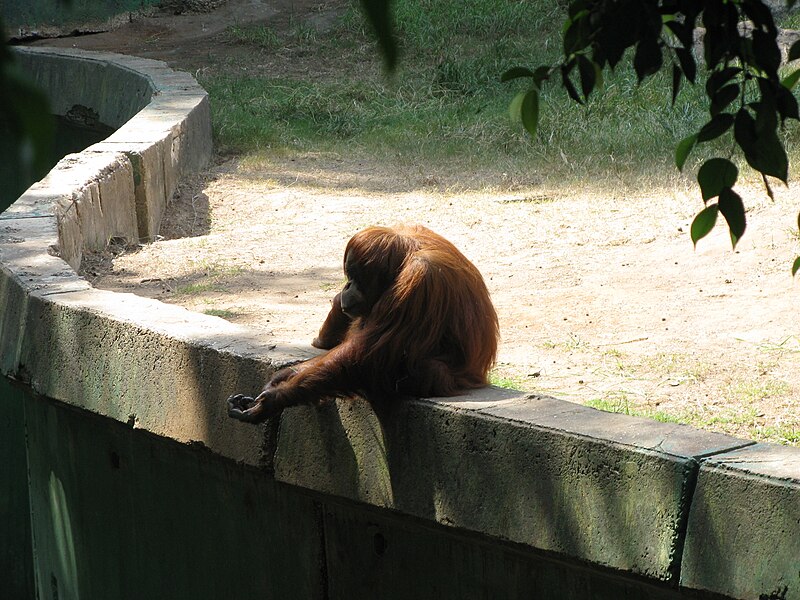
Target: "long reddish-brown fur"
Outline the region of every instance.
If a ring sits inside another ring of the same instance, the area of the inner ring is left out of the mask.
[[[231,415],[243,420],[260,421],[288,406],[362,394],[368,397],[377,394],[385,397],[412,396],[450,396],[464,390],[485,386],[496,355],[499,334],[497,317],[484,281],[476,268],[452,243],[421,225],[395,228],[373,227],[359,232],[348,242],[344,260],[358,266],[362,276],[380,285],[382,292],[368,314],[349,321],[335,304],[317,339],[343,340],[325,354],[277,373],[259,397],[238,407],[248,414]]]

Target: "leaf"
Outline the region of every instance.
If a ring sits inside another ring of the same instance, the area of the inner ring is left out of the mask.
[[[551,67],[547,66],[540,66],[534,71],[533,76],[534,84],[537,88],[541,88],[542,81],[548,80],[551,72]]]
[[[719,137],[727,131],[734,123],[734,116],[728,113],[721,113],[712,117],[712,119],[701,128],[697,135],[697,142],[703,142],[709,141]]]
[[[534,73],[529,69],[525,67],[513,67],[505,71],[501,76],[500,81],[504,83],[511,80],[523,77],[534,77]]]
[[[694,246],[696,249],[697,242],[708,234],[713,228],[716,222],[718,211],[718,207],[716,203],[708,206],[699,212],[694,219],[691,225],[690,234]]]
[[[532,87],[524,96],[521,103],[520,112],[522,123],[525,128],[531,136],[535,136],[538,124],[539,110],[539,95],[536,89]]]
[[[687,80],[693,83],[695,82],[697,69],[695,59],[691,51],[684,48],[677,48],[675,51],[680,63],[682,69]]]
[[[577,61],[581,85],[581,90],[586,100],[595,87],[595,85],[597,72],[594,63],[584,55],[578,55]]]
[[[682,76],[681,69],[677,65],[673,65],[672,82],[672,103],[674,107],[679,92]]]
[[[774,194],[766,175],[762,174],[761,173],[762,180],[769,198],[774,201]]]
[[[521,122],[521,109],[523,100],[527,92],[525,91],[521,91],[515,95],[509,105],[509,115],[512,123],[517,123]]]
[[[745,1],[741,3],[741,7],[745,14],[751,21],[755,29],[774,35],[778,32],[771,11],[765,3],[753,1]]]
[[[797,100],[790,90],[782,86],[777,86],[777,93],[776,104],[782,123],[788,118],[800,120],[800,112],[798,112],[798,105]]]
[[[789,50],[788,55],[788,61],[792,61],[800,58],[800,40],[793,43]]]
[[[738,169],[731,161],[723,158],[713,158],[704,162],[698,172],[697,179],[701,189],[701,194],[704,202],[721,194],[723,190],[733,187],[736,181],[738,174]]]
[[[634,59],[634,69],[640,83],[648,76],[658,72],[661,68],[663,59],[661,49],[656,40],[650,39],[643,39],[637,44]]]
[[[390,8],[390,0],[361,0],[362,8],[377,37],[379,46],[383,55],[385,68],[390,73],[394,72],[397,63],[398,53],[398,48],[394,33],[392,22],[392,14]]]
[[[721,112],[734,100],[739,96],[740,90],[739,85],[734,83],[725,86],[716,91],[711,99],[710,111],[713,116]]]
[[[591,29],[589,26],[588,11],[584,10],[577,13],[574,17],[567,21],[565,29],[563,33],[563,48],[564,56],[570,56],[586,48],[591,42]]]
[[[709,77],[706,84],[706,91],[708,96],[711,97],[722,87],[743,70],[738,67],[729,67],[720,70],[714,71]]]
[[[681,171],[691,151],[697,143],[697,135],[693,134],[680,141],[676,148],[675,159],[676,165],[680,172]]]
[[[15,69],[5,68],[0,74],[4,78],[2,94],[5,106],[0,105],[4,117],[9,119],[12,130],[20,146],[27,145],[32,151],[23,157],[24,167],[31,169],[36,179],[41,178],[50,167],[49,160],[55,132],[55,123],[47,96],[26,77]]]
[[[777,42],[776,33],[769,33],[757,29],[752,30],[752,47],[757,66],[767,73],[775,74],[780,65],[781,55]]]
[[[679,21],[675,20],[674,15],[664,15],[664,17],[673,17],[665,21],[666,27],[672,31],[672,32],[681,43],[683,45],[684,49],[692,47],[693,40],[692,37],[692,28]]]
[[[800,270],[800,257],[797,257],[794,262],[792,268],[792,276],[795,276],[798,270]]]
[[[749,165],[757,171],[763,174],[775,177],[786,183],[788,178],[788,158],[782,143],[774,130],[769,130],[758,132],[756,122],[744,107],[737,112],[734,129],[734,136],[736,143],[740,146]]]
[[[719,195],[719,210],[723,215],[728,223],[732,245],[734,249],[745,231],[746,225],[745,209],[741,197],[730,188],[725,188]]]
[[[799,68],[782,79],[781,84],[786,88],[790,90],[794,88],[800,78],[800,70]]]
[[[574,65],[574,61],[561,67],[562,84],[571,99],[580,104],[584,103],[578,94],[576,89],[569,77],[569,73]]]

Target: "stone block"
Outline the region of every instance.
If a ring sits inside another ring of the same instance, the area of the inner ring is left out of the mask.
[[[703,460],[689,517],[682,571],[681,585],[693,589],[706,590],[734,598],[800,600],[800,449],[769,444],[758,444],[749,447]]]
[[[62,256],[76,269],[80,263],[80,258],[71,255],[70,248],[79,247],[83,250],[103,250],[112,238],[121,238],[129,242],[138,242],[138,228],[135,205],[133,168],[129,159],[122,153],[83,153],[65,156],[43,180],[31,186],[25,196],[55,199],[53,209],[58,218],[60,235],[64,240]],[[80,239],[80,245],[73,240],[77,235]]]
[[[131,164],[138,231],[138,240],[143,243],[153,242],[158,234],[163,215],[172,193],[167,194],[166,183],[166,168],[165,163],[171,143],[171,135],[166,133],[164,138],[153,143],[147,142],[100,142],[88,148],[86,152],[104,152],[123,153]]]

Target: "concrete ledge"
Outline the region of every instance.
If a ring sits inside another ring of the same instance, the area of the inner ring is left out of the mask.
[[[759,444],[703,460],[689,520],[681,584],[694,589],[710,590],[738,598],[779,598],[783,600],[800,600],[800,452],[796,449],[766,444]]]
[[[141,111],[104,142],[61,162],[51,175],[31,189],[0,218],[0,369],[28,383],[39,393],[186,444],[201,443],[225,458],[264,468],[266,478],[381,508],[384,515],[409,517],[484,539],[506,542],[605,578],[630,577],[676,595],[703,591],[724,597],[800,599],[800,449],[763,445],[690,428],[602,412],[558,400],[492,388],[445,400],[412,400],[392,406],[345,401],[288,410],[277,421],[258,428],[236,423],[225,416],[224,398],[232,391],[258,389],[275,368],[312,356],[314,349],[268,344],[253,333],[218,319],[139,297],[93,289],[75,273],[82,252],[109,239],[156,232],[162,208],[182,171],[201,166],[209,151],[208,101],[191,80],[149,60],[25,49],[26,59],[79,60],[80,70],[94,63],[112,90],[144,68],[152,93],[145,108],[132,100],[104,110],[111,116],[139,107]],[[350,508],[324,514],[332,533]],[[55,67],[47,67],[41,81],[62,81]],[[117,81],[110,74],[118,68],[124,71]],[[64,100],[85,105],[88,99]]]
[[[393,508],[436,522],[482,533],[657,580],[677,584],[686,516],[696,476],[698,457],[742,446],[748,442],[722,435],[603,412],[547,397],[525,397],[505,390],[488,389],[458,399],[410,401],[381,416],[385,429],[366,403],[341,402],[321,410],[300,409],[284,413],[275,460],[276,479],[369,503]]]
[[[210,158],[212,149],[210,111],[206,92],[189,75],[171,70],[163,62],[109,53],[94,53],[85,51],[26,47],[15,48],[17,60],[34,81],[49,93],[56,114],[65,114],[75,106],[87,107],[97,113],[100,121],[117,129],[109,138],[76,156],[68,156],[57,165],[46,179],[28,191],[40,194],[71,189],[73,198],[60,201],[59,227],[79,229],[67,236],[73,244],[65,243],[61,255],[77,270],[82,250],[102,250],[113,236],[134,242],[152,241],[158,233],[164,210],[182,174],[203,168]],[[111,212],[102,225],[97,215],[98,209]],[[116,199],[104,203],[103,198]]]

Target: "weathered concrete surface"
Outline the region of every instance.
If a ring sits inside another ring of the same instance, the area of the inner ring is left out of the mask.
[[[327,503],[323,508],[328,577],[328,597],[332,600],[373,599],[389,600],[430,599],[482,600],[487,599],[530,600],[665,600],[683,597],[678,591],[639,580],[620,578],[616,574],[563,562],[485,537],[460,535],[451,527],[426,526],[426,522],[408,519],[388,511],[370,511],[358,506]]]
[[[4,307],[0,324],[0,355],[3,372],[30,383],[37,392],[183,442],[202,442],[223,455],[255,465],[265,465],[272,460],[262,428],[241,427],[225,416],[224,398],[234,389],[253,390],[258,388],[274,369],[272,361],[257,357],[265,348],[251,332],[220,319],[193,313],[149,299],[93,289],[60,259],[46,251],[57,242],[56,217],[0,218],[0,306]],[[272,360],[286,362],[296,355],[276,350]],[[228,350],[236,347],[236,357]]]
[[[35,84],[48,92],[54,114],[64,115],[77,104],[86,107],[97,113],[101,122],[114,128],[120,127],[148,104],[154,91],[152,80],[140,71],[129,69],[104,59],[115,55],[69,50],[23,47],[15,47],[15,58],[24,72],[30,76]]]
[[[766,444],[758,444],[737,451],[706,459],[702,463],[690,515],[682,571],[682,585],[693,588],[709,590],[737,598],[800,600],[800,453],[797,449]]]
[[[383,416],[384,426],[365,402],[341,402],[318,412],[312,409],[287,411],[282,419],[275,462],[276,479],[377,505],[390,507],[419,517],[663,581],[677,584],[685,523],[696,473],[696,457],[740,447],[748,442],[720,434],[603,412],[547,397],[524,398],[504,390],[483,390],[461,399],[411,401],[394,408]],[[464,409],[474,399],[481,408]]]
[[[124,154],[114,153],[96,154],[82,153],[69,155],[60,161],[44,179],[30,187],[26,192],[6,213],[10,216],[29,214],[40,214],[44,206],[50,204],[55,210],[59,232],[60,256],[77,271],[84,251],[99,251],[105,249],[112,238],[120,238],[127,243],[136,243],[139,237],[134,203],[125,200],[134,198],[133,170],[130,162]],[[65,189],[73,191],[68,197],[63,194]]]
[[[65,114],[76,105],[87,107],[96,112],[101,122],[119,129],[105,140],[80,154],[82,162],[97,161],[119,166],[112,169],[114,179],[124,178],[129,189],[115,192],[114,215],[126,214],[124,225],[113,218],[105,227],[112,230],[110,237],[101,238],[109,231],[97,230],[94,222],[83,224],[90,230],[63,237],[72,240],[73,246],[86,242],[82,249],[91,250],[115,236],[135,241],[152,241],[158,233],[164,209],[182,175],[202,168],[210,158],[212,149],[210,109],[206,92],[187,74],[173,71],[163,62],[109,53],[94,53],[77,50],[15,47],[17,60],[34,81],[49,93],[56,114]],[[71,170],[90,179],[83,183],[87,185],[102,172],[107,174],[109,170],[85,167]],[[64,256],[76,269],[80,259],[74,248],[64,248]],[[73,188],[64,187],[70,182],[61,180],[59,189],[81,190],[80,182],[72,182]],[[59,172],[69,167],[67,163],[55,168],[50,177],[60,178]],[[129,221],[133,214],[133,230]],[[120,233],[112,232],[121,227]]]

